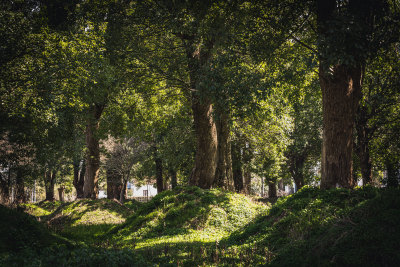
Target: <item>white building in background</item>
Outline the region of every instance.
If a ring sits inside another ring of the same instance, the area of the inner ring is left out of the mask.
[[[105,198],[107,198],[107,192],[104,190],[99,190],[98,198],[100,199]]]
[[[131,196],[135,198],[141,198],[146,197],[151,198],[157,195],[157,190],[154,186],[153,184],[147,184],[140,186],[135,186],[133,183],[129,182],[128,181],[127,188],[128,192],[128,196]],[[133,192],[132,193],[131,195],[129,191]]]

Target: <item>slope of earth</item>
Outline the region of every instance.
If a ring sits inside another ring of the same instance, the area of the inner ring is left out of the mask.
[[[400,266],[400,189],[391,189],[366,187],[353,190],[343,189],[321,190],[316,188],[306,187],[295,194],[285,198],[281,198],[270,210],[266,216],[262,216],[244,228],[222,241],[227,256],[222,260],[225,264],[246,265],[297,266]]]
[[[140,256],[129,250],[119,250],[95,248],[76,244],[52,233],[48,231],[43,224],[39,223],[34,217],[23,212],[8,208],[0,205],[0,266],[148,266],[149,264]]]
[[[197,187],[180,187],[173,190],[163,192],[144,205],[123,224],[112,229],[106,236],[110,244],[120,247],[135,249],[141,252],[147,258],[158,264],[185,264],[213,262],[215,257],[215,247],[219,245],[219,241],[245,226],[258,216],[266,214],[268,206],[260,203],[256,203],[249,198],[243,195],[216,189],[204,190]]]
[[[41,221],[46,224],[53,231],[69,239],[92,244],[98,242],[100,242],[97,237],[105,233],[112,227],[118,224],[125,222],[126,218],[134,213],[133,208],[137,208],[138,204],[128,202],[130,208],[116,201],[105,199],[95,200],[84,199],[71,202],[62,203],[58,202],[42,202],[35,204],[25,204],[26,212],[36,216]]]

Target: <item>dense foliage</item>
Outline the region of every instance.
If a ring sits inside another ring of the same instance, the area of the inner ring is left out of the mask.
[[[158,264],[200,264],[203,257],[206,264],[259,265],[397,265],[399,252],[393,240],[398,239],[398,189],[400,180],[400,0],[346,0],[265,1],[209,0],[199,1],[177,0],[106,0],[102,1],[14,0],[0,2],[0,204],[17,209],[23,209],[51,228],[51,233],[28,216],[1,206],[1,264],[28,265],[145,265],[147,261]],[[129,197],[148,201],[151,185],[157,190],[157,197],[142,205]],[[252,201],[258,197],[265,203],[277,201],[268,212],[268,206]],[[132,189],[147,184],[141,198]],[[109,200],[96,200],[105,195]]]

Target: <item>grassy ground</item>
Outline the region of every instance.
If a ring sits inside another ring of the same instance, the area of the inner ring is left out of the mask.
[[[314,188],[304,188],[294,195],[280,199],[271,206],[255,202],[243,195],[217,190],[204,190],[194,187],[187,187],[161,193],[149,202],[141,205],[134,202],[124,205],[107,200],[85,200],[69,203],[42,203],[26,206],[27,211],[35,215],[57,235],[52,234],[29,216],[19,212],[18,216],[6,208],[0,209],[2,221],[1,229],[12,229],[0,233],[0,249],[2,258],[15,260],[28,259],[31,266],[105,266],[150,266],[154,265],[163,266],[257,266],[261,265],[276,266],[400,266],[400,189],[359,188],[354,190],[336,189],[324,191]],[[13,245],[7,250],[9,242]]]
[[[191,264],[197,264],[201,261],[213,262],[215,257],[214,251],[219,242],[252,221],[257,217],[267,213],[268,206],[260,203],[255,203],[249,198],[239,194],[217,190],[205,190],[195,187],[187,187],[161,193],[144,205],[131,217],[123,224],[114,228],[106,236],[109,244],[119,247],[135,249],[140,252],[147,258],[158,264],[180,263]]]
[[[36,217],[42,222],[46,224],[52,231],[61,235],[71,240],[83,242],[87,244],[92,244],[102,241],[97,238],[110,230],[113,226],[124,223],[127,218],[133,214],[140,204],[134,201],[128,201],[125,206],[118,202],[106,199],[96,200],[83,199],[78,201],[62,203],[60,202],[50,202],[46,201],[35,204],[27,204],[25,207],[28,213]]]

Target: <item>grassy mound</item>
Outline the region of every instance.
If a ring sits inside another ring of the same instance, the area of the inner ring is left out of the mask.
[[[25,206],[27,212],[38,217],[50,227],[54,231],[67,238],[77,241],[82,241],[86,243],[90,243],[97,242],[97,237],[105,233],[114,225],[123,223],[127,217],[133,214],[134,211],[131,208],[136,208],[137,204],[128,202],[130,208],[118,202],[106,199],[94,200],[87,199],[77,200],[78,201],[64,203],[56,202],[41,202],[37,204],[29,204]]]
[[[18,252],[28,247],[33,247],[38,250],[55,243],[62,242],[61,238],[54,236],[41,224],[34,218],[26,213],[5,207],[0,204],[0,253],[5,252]]]
[[[180,258],[186,258],[185,253],[194,249],[207,248],[211,251],[213,246],[222,239],[244,226],[260,214],[265,214],[268,208],[266,205],[254,202],[242,195],[215,189],[211,190],[203,190],[197,187],[182,187],[156,195],[150,202],[145,204],[131,217],[123,224],[114,228],[108,235],[109,241],[121,247],[135,248],[147,252],[153,259],[167,255]]]
[[[122,250],[104,249],[75,244],[62,237],[53,234],[33,217],[23,212],[8,208],[0,205],[0,266],[148,266],[149,264],[140,256],[129,250]]]
[[[242,253],[242,259],[236,256],[229,260],[236,263],[245,261],[252,264],[268,264],[272,266],[400,266],[400,189],[382,189],[367,187],[355,190],[337,189],[324,191],[314,188],[305,188],[293,195],[279,200],[271,209],[268,215],[259,218],[251,224],[227,238],[224,242],[230,252],[235,248]]]
[[[38,203],[27,203],[22,205],[29,214],[38,218],[45,218],[50,215],[59,208],[62,204],[62,202],[58,201],[42,201]]]

